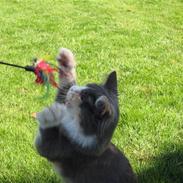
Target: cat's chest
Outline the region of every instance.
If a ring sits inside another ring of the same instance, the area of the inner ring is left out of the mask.
[[[80,118],[80,113],[77,108],[73,110],[67,110],[67,114],[63,117],[62,123],[62,127],[63,127],[68,138],[72,141],[83,147],[88,147],[92,146],[96,144],[96,136],[95,134],[87,135],[84,132],[84,130],[80,123],[81,119]]]

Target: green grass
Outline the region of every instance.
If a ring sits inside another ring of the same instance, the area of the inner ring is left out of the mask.
[[[24,65],[30,64],[30,60],[33,56],[48,57],[53,61],[58,48],[63,46],[75,51],[78,64],[78,83],[83,85],[89,82],[103,81],[105,75],[112,70],[116,70],[118,75],[120,108],[120,121],[112,141],[127,155],[139,178],[139,182],[146,183],[183,183],[183,54],[183,4],[181,0],[112,0],[69,1],[51,0],[0,0],[0,60],[6,60],[13,63]],[[59,182],[59,178],[55,174],[47,161],[37,155],[33,144],[37,126],[30,116],[31,112],[39,111],[44,106],[49,104],[54,99],[55,91],[53,90],[49,99],[45,100],[37,99],[45,91],[34,84],[34,76],[21,70],[0,66],[0,150],[0,182],[7,183],[25,183]]]

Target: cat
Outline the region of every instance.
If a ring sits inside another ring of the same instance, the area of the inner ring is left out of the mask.
[[[57,58],[60,68],[60,84],[55,101],[51,106],[47,107],[37,114],[37,118],[39,126],[38,132],[35,143],[36,148],[39,154],[51,162],[52,162],[57,172],[64,178],[66,183],[133,183],[137,182],[130,164],[126,157],[110,142],[118,122],[119,115],[117,85],[117,77],[115,71],[109,74],[105,83],[99,85],[97,84],[88,84],[85,86],[80,86],[76,85],[76,64],[74,56],[70,50],[66,49],[61,49]]]

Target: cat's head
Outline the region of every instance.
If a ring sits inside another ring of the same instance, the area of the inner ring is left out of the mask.
[[[117,78],[115,70],[114,72],[110,73],[107,78],[105,82],[101,84],[88,84],[85,86],[79,86],[75,85],[70,88],[67,94],[66,99],[66,105],[71,108],[78,110],[79,108],[81,118],[85,118],[84,121],[89,121],[88,125],[86,126],[91,125],[91,121],[102,121],[106,120],[111,122],[113,123],[117,123],[118,119],[118,107]]]

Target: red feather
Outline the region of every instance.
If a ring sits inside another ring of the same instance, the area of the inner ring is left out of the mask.
[[[54,72],[58,72],[58,69],[54,68],[51,67],[47,62],[42,59],[38,61],[37,61],[35,65],[35,70],[34,72],[36,76],[36,78],[35,82],[39,84],[45,84],[45,82],[47,81],[54,87],[58,88],[58,85],[55,80],[54,76]],[[45,77],[46,77],[46,81],[45,81]]]

